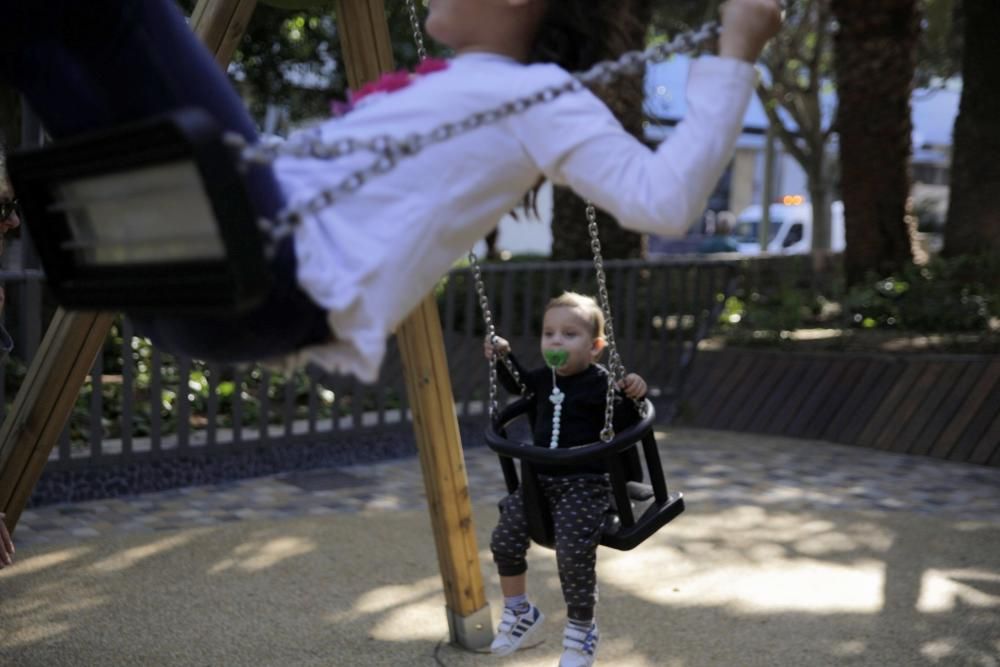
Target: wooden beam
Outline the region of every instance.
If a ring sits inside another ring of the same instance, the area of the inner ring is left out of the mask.
[[[349,87],[359,89],[363,84],[376,79],[383,73],[392,71],[395,66],[387,20],[383,2],[376,0],[336,0],[336,19],[341,35],[342,63],[347,74]]]
[[[73,408],[81,387],[103,344],[113,319],[113,315],[92,313],[68,313],[59,309],[55,315],[35,356],[8,415],[0,429],[0,507],[4,508],[9,529],[13,529]]]
[[[445,595],[452,642],[471,649],[485,648],[492,640],[492,621],[486,600],[473,523],[469,490],[438,310],[433,296],[428,296],[407,318],[397,332],[417,443]],[[390,36],[382,0],[338,0],[336,4],[337,23],[341,29],[344,64],[350,86],[355,89],[394,68]]]
[[[468,481],[454,407],[454,400],[446,359],[437,305],[432,297],[427,297],[404,322],[397,333],[418,449],[449,617],[449,626],[452,642],[472,649],[485,648],[492,640],[492,622],[485,594],[473,521]]]
[[[257,4],[257,0],[199,0],[191,15],[190,23],[192,28],[209,50],[215,54],[216,60],[225,70],[231,60],[234,53],[247,28]]]
[[[85,378],[108,334],[114,315],[60,311],[56,313],[0,430],[0,503],[9,530],[13,532],[19,517],[41,475],[48,457],[68,419]],[[191,19],[192,28],[211,48],[222,66],[228,62],[256,5],[256,0],[199,0]]]

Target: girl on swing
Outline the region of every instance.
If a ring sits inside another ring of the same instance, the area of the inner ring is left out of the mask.
[[[591,91],[578,90],[429,147],[318,213],[305,215],[274,255],[272,292],[259,306],[237,318],[134,317],[137,329],[164,350],[221,362],[283,358],[286,367],[314,362],[328,370],[354,374],[366,382],[375,381],[389,335],[462,253],[487,234],[541,177],[569,186],[635,231],[680,236],[697,216],[731,156],[755,82],[753,62],[780,24],[780,0],[729,0],[722,6],[718,56],[700,58],[692,64],[687,93],[689,114],[654,152],[627,133]],[[172,0],[0,0],[0,18],[5,34],[0,46],[0,75],[21,91],[53,139],[111,127],[184,107],[200,107],[253,144],[255,127],[228,79],[187,26]],[[387,134],[398,138],[450,124],[571,79],[569,72],[587,69],[616,37],[621,4],[616,0],[430,0],[427,33],[456,52],[445,68],[423,74],[390,94],[369,96],[348,114],[311,129],[309,136],[329,142]],[[272,165],[250,167],[247,187],[258,214],[272,220],[372,161],[361,152],[331,162],[309,157],[279,157]]]
[[[540,347],[547,366],[529,371],[523,368],[511,353],[509,342],[499,337],[483,341],[486,358],[495,361],[499,381],[513,394],[519,394],[522,385],[534,403],[533,439],[536,446],[563,448],[599,442],[604,425],[609,371],[597,363],[606,345],[604,312],[593,298],[567,291],[547,304],[543,317]],[[599,635],[594,613],[597,599],[596,556],[611,498],[609,475],[599,463],[592,467],[536,466],[542,497],[551,510],[558,572],[567,612],[560,667],[590,667],[595,659]],[[545,615],[527,599],[526,554],[531,543],[521,487],[500,501],[500,516],[490,543],[504,598],[503,614],[490,650],[497,655],[512,654],[537,634]],[[632,372],[622,379],[614,407],[614,429],[617,433],[637,423],[641,417],[632,399],[644,399],[647,385],[640,376]],[[516,379],[498,357],[507,357],[521,380]]]

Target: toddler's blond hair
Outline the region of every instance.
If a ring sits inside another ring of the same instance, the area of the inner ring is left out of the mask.
[[[555,308],[563,307],[576,308],[580,310],[584,319],[591,328],[591,333],[594,339],[603,339],[605,322],[603,312],[594,298],[589,296],[570,291],[566,291],[550,300],[546,306],[545,313]]]

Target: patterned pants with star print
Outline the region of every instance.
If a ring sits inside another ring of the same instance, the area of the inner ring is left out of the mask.
[[[606,513],[610,506],[611,488],[607,475],[588,474],[562,477],[539,476],[542,493],[552,513],[558,570],[565,602],[569,608],[594,608],[597,599],[596,554]],[[528,570],[525,557],[530,544],[523,500],[520,489],[502,500],[499,505],[500,515],[498,523],[492,534],[490,547],[500,576],[517,576]]]

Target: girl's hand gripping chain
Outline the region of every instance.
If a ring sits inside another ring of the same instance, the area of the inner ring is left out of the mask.
[[[719,40],[719,56],[744,60],[752,63],[757,60],[767,41],[777,34],[782,22],[783,4],[780,0],[727,0],[720,9],[722,30]]]

